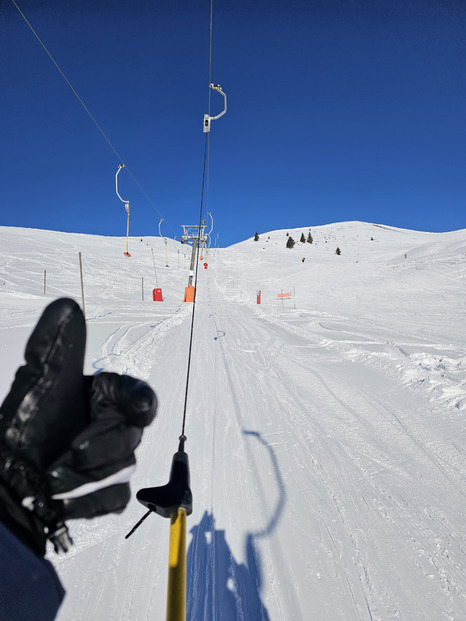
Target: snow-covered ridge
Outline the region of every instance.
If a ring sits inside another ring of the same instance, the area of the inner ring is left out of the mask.
[[[443,233],[433,233],[403,229],[376,224],[353,221],[326,225],[277,230],[259,234],[259,240],[253,244],[264,251],[272,247],[286,248],[288,236],[293,238],[295,245],[291,250],[307,258],[323,259],[334,254],[338,246],[341,251],[341,261],[364,259],[377,261],[405,259],[405,253],[408,259],[421,259],[425,256],[437,255],[443,257],[466,253],[466,229]],[[251,238],[229,247],[233,249],[241,249],[245,246],[249,247],[254,240],[254,233]],[[312,244],[300,242],[302,235],[306,241],[311,231]]]

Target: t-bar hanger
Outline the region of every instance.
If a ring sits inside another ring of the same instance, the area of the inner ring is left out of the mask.
[[[115,178],[116,193],[119,199],[125,204],[125,208],[127,215],[127,224],[126,247],[126,252],[123,254],[128,257],[131,257],[128,248],[129,229],[130,207],[129,201],[127,201],[121,197],[118,191],[118,176],[120,172],[126,165],[124,164],[120,164],[116,173]]]
[[[210,132],[211,121],[216,120],[225,114],[227,110],[227,97],[219,84],[210,83],[209,87],[213,90],[215,90],[221,94],[224,98],[224,110],[215,116],[211,116],[208,114],[204,114],[204,122],[203,129],[204,133]]]

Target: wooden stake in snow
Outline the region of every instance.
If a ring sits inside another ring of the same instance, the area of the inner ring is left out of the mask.
[[[80,274],[81,283],[82,301],[82,308],[84,316],[85,318],[85,307],[84,294],[83,279],[82,260],[82,255],[80,251],[79,254]]]

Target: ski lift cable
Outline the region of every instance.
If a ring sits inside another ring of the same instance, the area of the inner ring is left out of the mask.
[[[213,0],[211,0],[210,13],[210,18],[209,41],[209,75],[208,106],[208,111],[209,117],[211,110],[211,92],[210,85],[212,81],[212,44],[213,22]]]
[[[122,165],[124,160],[116,148],[112,143],[80,96],[63,71],[32,25],[18,5],[16,0],[11,0],[11,1],[45,52],[52,62],[75,96],[89,117],[105,140]],[[162,215],[157,207],[150,198],[130,169],[126,166],[127,171],[140,190],[153,208],[160,216]],[[167,225],[175,235],[175,232],[173,228],[167,223]]]
[[[199,248],[201,236],[202,221],[204,208],[204,201],[207,209],[209,185],[210,151],[210,131],[206,132],[204,151],[201,196],[198,227],[198,235],[196,251],[196,267],[194,281],[194,295],[191,322],[186,381],[183,415],[181,437],[186,438],[185,432],[190,375],[191,362],[193,343],[195,313],[196,307],[198,272],[199,272]],[[212,85],[212,52],[213,30],[213,0],[210,0],[210,17],[209,40],[209,70],[208,107],[210,120],[215,117],[210,117],[211,97],[211,89],[219,85]],[[213,227],[213,217],[209,211],[212,223],[211,232]],[[226,110],[226,102],[225,104],[225,111],[216,117],[222,116]]]
[[[186,573],[187,569],[186,546],[186,526],[187,516],[191,514],[193,501],[190,485],[189,459],[184,447],[186,440],[185,430],[191,358],[193,346],[194,323],[196,303],[196,291],[198,275],[198,261],[200,233],[202,225],[203,202],[206,176],[206,168],[209,140],[206,134],[204,154],[200,214],[198,233],[198,239],[193,241],[196,247],[195,291],[191,319],[190,335],[182,429],[177,452],[173,456],[169,479],[167,485],[140,489],[136,495],[137,500],[147,508],[146,512],[126,536],[127,539],[144,521],[153,512],[170,519],[169,554],[166,613],[166,621],[186,621]]]
[[[199,267],[199,248],[201,241],[201,232],[204,228],[203,223],[204,198],[207,193],[209,153],[210,149],[210,133],[206,132],[205,140],[201,196],[197,237],[193,236],[193,251],[196,265],[194,281],[194,293],[191,320],[182,426],[178,450],[173,456],[169,480],[166,486],[145,488],[138,491],[136,497],[148,510],[126,537],[130,536],[148,516],[152,511],[170,519],[169,566],[167,592],[166,621],[185,621],[186,617],[186,519],[192,512],[192,493],[190,487],[189,462],[184,446],[187,439],[185,432],[193,341]],[[211,87],[210,79],[212,56],[212,22],[213,0],[210,0],[210,34],[209,57],[209,100]]]
[[[206,189],[206,173],[210,140],[210,135],[207,133],[205,140],[204,157],[202,181],[201,198],[198,228],[198,239],[192,243],[196,243],[196,267],[194,281],[194,295],[191,320],[190,337],[188,352],[188,356],[186,380],[184,404],[181,436],[186,438],[185,434],[187,409],[192,352],[193,346],[194,324],[196,306],[198,274],[199,268],[199,259],[198,261],[200,239],[201,235],[202,219],[204,203],[204,197]]]
[[[56,61],[33,27],[20,8],[15,0],[10,0],[14,5],[32,32],[63,78],[93,122],[117,157],[122,163],[123,161],[121,156],[113,145],[100,126],[97,121],[88,108]]]

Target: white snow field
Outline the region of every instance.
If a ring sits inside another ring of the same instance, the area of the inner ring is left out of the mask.
[[[206,270],[200,260],[186,429],[195,510],[188,520],[187,618],[191,621],[465,620],[466,612],[466,230],[432,234],[357,222],[311,227],[313,244],[298,242],[310,229],[272,231],[228,248],[208,251]],[[130,239],[131,258],[124,257],[125,239],[0,227],[0,393],[3,398],[21,361],[26,340],[45,304],[62,295],[81,300],[78,252],[82,257],[88,336],[86,374],[110,369],[149,380],[159,396],[159,414],[138,448],[138,466],[132,489],[166,484],[181,430],[192,304],[182,302],[188,279],[190,248],[168,239],[167,252],[162,238]],[[75,546],[67,556],[50,553],[67,591],[58,621],[157,621],[165,619],[169,521],[152,514],[128,540],[123,537],[147,510],[133,498],[122,515],[69,523]],[[163,288],[164,302],[152,302],[152,288]],[[285,247],[288,232],[297,243],[291,250]]]

